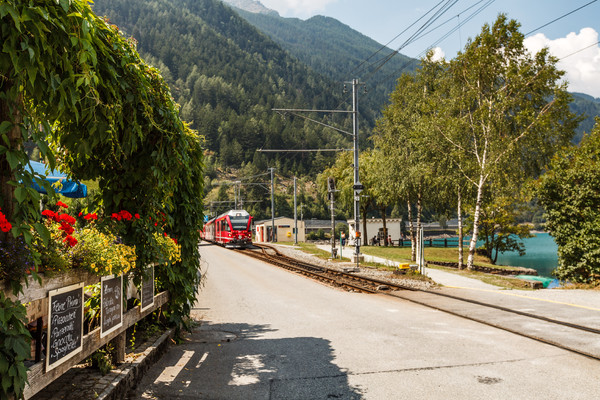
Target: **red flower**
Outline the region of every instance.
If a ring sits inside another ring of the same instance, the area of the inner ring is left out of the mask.
[[[65,208],[69,208],[67,207],[69,206],[64,203],[60,201],[59,200],[56,204],[57,206]]]
[[[123,219],[127,221],[131,220],[132,216],[129,212],[125,210],[121,210],[119,213],[119,214],[122,218]]]
[[[111,216],[112,219],[119,221],[122,219],[121,215],[118,213],[112,213]]]
[[[60,223],[64,222],[70,225],[76,224],[74,223],[76,222],[75,218],[67,214],[61,214],[59,217],[59,221],[56,222],[62,222]]]
[[[85,214],[84,219],[89,220],[97,220],[98,218],[96,213],[90,213],[86,215]]]
[[[53,221],[59,222],[60,218],[58,214],[50,210],[45,210],[42,212],[42,216],[44,216],[49,219]]]
[[[137,213],[135,213],[134,216],[136,219],[140,219],[140,215]]]
[[[63,241],[63,242],[67,243],[69,246],[73,247],[78,243],[77,239],[70,235],[67,235]]]
[[[74,228],[70,225],[67,223],[63,222],[61,222],[61,227],[60,225],[59,229],[64,231],[67,235],[71,235],[74,231]]]
[[[168,237],[166,232],[162,233],[164,234],[164,237]]]
[[[178,244],[178,242],[176,238],[172,238],[172,240],[176,243],[174,244]]]
[[[1,218],[0,219],[0,230],[5,233],[9,232],[12,228],[12,226],[6,219],[4,215],[0,213]]]

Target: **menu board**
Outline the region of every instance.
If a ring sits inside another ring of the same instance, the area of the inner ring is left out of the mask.
[[[101,277],[101,329],[100,336],[103,337],[122,326],[123,322],[123,279],[122,275],[116,277],[112,276]]]
[[[82,350],[83,324],[83,282],[60,289],[49,291],[49,314],[47,340],[46,372],[58,366]]]
[[[141,311],[143,311],[150,307],[154,304],[154,264],[145,269],[145,273],[146,279],[142,280],[141,301]]]

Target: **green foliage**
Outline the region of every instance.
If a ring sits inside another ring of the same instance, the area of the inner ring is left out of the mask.
[[[323,240],[327,237],[325,237],[325,233],[323,229],[319,229],[318,231],[314,232],[314,231],[307,234],[306,236],[307,240]]]
[[[22,275],[34,269],[34,261],[29,246],[22,237],[15,238],[9,237],[4,240],[0,239],[0,281],[6,281],[10,282],[15,281],[19,281]]]
[[[112,353],[114,350],[109,342],[106,346],[97,350],[90,356],[89,361],[93,367],[98,369],[102,375],[105,375],[111,371],[113,366],[112,363]]]
[[[561,279],[567,279],[575,282],[600,283],[600,119],[596,119],[596,126],[590,134],[584,137],[579,146],[566,148],[552,160],[549,171],[539,179],[538,193],[540,204],[546,208],[547,229],[554,238],[558,246],[559,265],[555,273]]]
[[[12,236],[22,235],[28,244],[32,240],[31,225],[43,239],[50,236],[43,224],[33,223],[39,220],[39,195],[29,187],[35,176],[26,170],[27,156],[21,143],[32,140],[53,169],[57,157],[63,170],[76,179],[98,180],[100,188],[93,202],[106,216],[127,208],[145,216],[165,215],[161,227],[171,237],[177,238],[181,246],[181,261],[171,265],[172,280],[164,279],[164,287],[172,292],[171,311],[174,321],[180,324],[188,313],[197,291],[199,258],[197,245],[202,218],[202,193],[203,189],[201,137],[179,119],[179,110],[158,70],[147,65],[138,54],[133,40],[125,39],[116,26],[108,24],[93,13],[88,2],[83,0],[38,3],[11,0],[0,3],[2,53],[0,57],[0,132],[6,136],[0,145],[0,182],[3,210],[13,225]],[[126,228],[122,233],[124,244],[136,246],[138,270],[150,263],[154,244],[155,221],[143,219],[145,229]]]
[[[100,322],[101,314],[101,283],[99,282],[93,285],[89,285],[84,288],[86,295],[86,299],[84,303],[84,307],[85,313],[84,315],[86,331],[90,332],[94,329],[99,326]]]
[[[6,400],[14,397],[21,398],[27,379],[27,370],[24,364],[24,360],[30,358],[30,345],[31,337],[26,327],[26,307],[18,302],[14,302],[4,296],[4,292],[0,291],[0,400]]]
[[[482,249],[483,253],[495,264],[499,253],[514,251],[519,253],[520,257],[526,254],[525,249],[522,239],[534,236],[530,232],[530,226],[526,224],[518,224],[517,217],[522,211],[518,202],[515,202],[515,198],[509,198],[501,197],[489,201],[482,210],[478,239],[483,242]]]

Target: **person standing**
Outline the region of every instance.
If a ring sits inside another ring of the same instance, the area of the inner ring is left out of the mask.
[[[341,234],[341,246],[344,247],[345,247],[346,240],[346,236],[344,231],[342,231]]]

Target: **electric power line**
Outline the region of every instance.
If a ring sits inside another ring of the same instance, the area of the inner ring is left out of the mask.
[[[530,34],[551,24],[565,17],[582,9],[599,0],[593,0],[586,4],[581,6],[576,9],[569,12],[545,24],[525,34],[525,36],[529,36]]]

